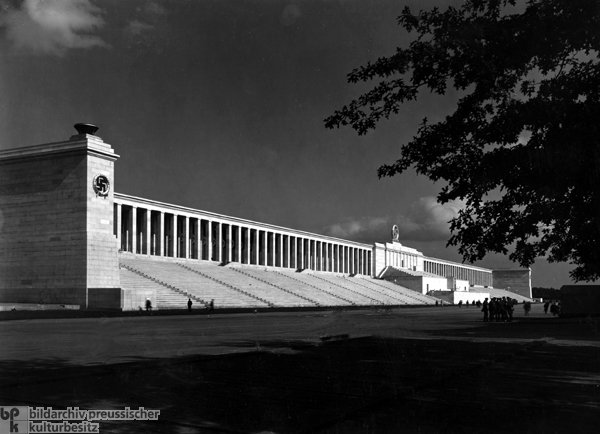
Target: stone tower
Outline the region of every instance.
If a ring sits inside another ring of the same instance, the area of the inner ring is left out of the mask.
[[[76,124],[78,132],[67,141],[0,151],[0,302],[65,304],[78,305],[82,308],[119,308],[121,301],[117,240],[113,233],[113,220],[114,164],[118,157],[110,146],[94,135],[98,127],[87,124]]]

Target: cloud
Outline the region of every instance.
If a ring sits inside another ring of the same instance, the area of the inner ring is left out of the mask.
[[[146,31],[153,29],[153,26],[150,25],[137,20],[134,20],[129,23],[126,29],[126,32],[132,35],[139,35]]]
[[[351,220],[340,223],[336,223],[326,228],[325,231],[326,235],[346,239],[360,240],[364,239],[370,235],[381,231],[388,226],[388,218],[379,218],[365,218],[358,220]]]
[[[368,217],[357,219],[350,219],[346,221],[333,224],[324,229],[325,235],[367,243],[391,241],[391,229],[393,225],[398,225],[400,234],[400,242],[409,241],[445,241],[450,237],[449,221],[458,215],[458,211],[465,206],[461,201],[455,201],[442,205],[438,203],[435,197],[427,196],[419,199],[408,208],[406,215],[399,214],[395,216],[377,217]]]
[[[146,3],[144,11],[150,14],[162,15],[166,14],[167,10],[157,3],[153,2]]]
[[[95,47],[107,47],[108,45],[99,37],[89,33],[103,26],[104,22],[100,16],[101,10],[93,5],[89,0],[25,0],[20,9],[6,11],[0,21],[0,26],[5,27],[7,37],[17,49],[23,49],[42,54],[64,55],[68,49],[85,49]]]
[[[443,205],[438,203],[435,197],[429,196],[421,198],[411,205],[406,216],[401,216],[397,224],[398,224],[401,239],[418,240],[447,240],[450,234],[449,226],[449,221],[458,215],[459,210],[464,207],[464,203],[460,201],[452,201]]]

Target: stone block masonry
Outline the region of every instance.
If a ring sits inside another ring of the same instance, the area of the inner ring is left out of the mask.
[[[83,135],[74,136],[68,141],[0,152],[0,302],[17,302],[77,304],[84,308],[88,307],[88,288],[119,288],[117,243],[112,233],[113,205],[113,189],[105,196],[98,195],[92,185],[95,175],[103,174],[112,182],[114,175],[114,162],[118,156],[112,152],[112,148],[96,136]]]
[[[516,268],[514,269],[499,269],[493,270],[493,285],[495,288],[499,288],[530,298],[532,297],[531,282],[531,270],[528,268]]]

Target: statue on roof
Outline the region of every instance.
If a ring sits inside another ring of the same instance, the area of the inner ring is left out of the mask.
[[[397,225],[393,225],[392,228],[392,241],[397,242],[399,242],[399,229]]]

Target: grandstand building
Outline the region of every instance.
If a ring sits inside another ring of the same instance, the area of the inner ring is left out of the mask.
[[[366,244],[243,219],[127,195],[114,192],[114,167],[119,157],[111,146],[95,135],[97,127],[87,124],[76,124],[78,132],[67,141],[0,151],[0,302],[70,304],[83,308],[138,309],[149,298],[157,308],[185,308],[188,298],[203,304],[214,298],[218,306],[239,307],[276,307],[427,304],[479,300],[490,294],[495,284],[510,290],[513,298],[531,298],[530,269],[494,270],[432,258],[399,242],[397,228],[393,228],[390,242]]]

